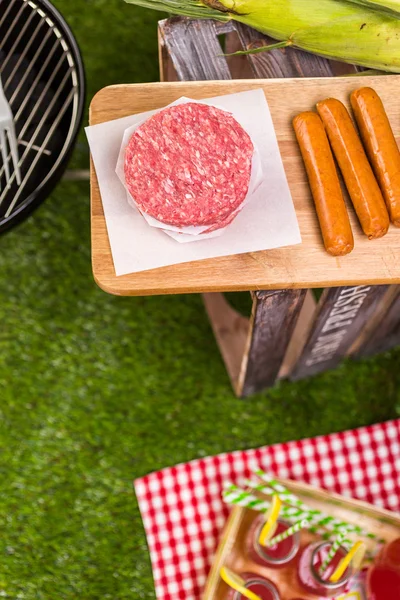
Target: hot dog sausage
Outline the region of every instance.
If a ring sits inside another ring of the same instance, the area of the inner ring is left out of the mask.
[[[386,203],[390,218],[394,225],[400,228],[400,153],[387,116],[381,100],[377,93],[372,88],[362,88],[351,93],[351,103],[364,145],[378,181]]]
[[[377,238],[386,234],[389,226],[389,218],[383,197],[357,133],[346,108],[341,102],[333,98],[329,98],[317,104],[317,110],[325,126],[333,151],[338,163],[351,199],[363,230],[369,239]]]
[[[313,112],[303,112],[294,118],[293,125],[303,158],[316,208],[326,251],[335,256],[344,255],[350,252],[354,246],[353,235],[338,176],[329,144],[322,122],[318,115]]]

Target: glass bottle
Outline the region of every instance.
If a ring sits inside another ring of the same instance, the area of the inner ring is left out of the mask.
[[[259,575],[252,573],[243,573],[239,576],[246,582],[245,587],[253,592],[260,597],[261,600],[281,600],[280,594],[274,584],[269,580]],[[230,589],[226,600],[247,600],[240,592]]]
[[[339,595],[345,591],[350,579],[352,575],[352,567],[347,569],[339,581],[330,583],[329,578],[333,573],[341,560],[347,553],[346,549],[341,546],[329,565],[323,576],[319,575],[319,569],[327,556],[331,546],[331,542],[327,542],[318,542],[308,545],[301,554],[298,566],[298,575],[299,581],[303,588],[310,593],[320,597],[334,597]]]
[[[367,577],[367,582],[368,598],[371,600],[388,600],[400,598],[400,537],[392,542],[384,546],[369,569]]]
[[[296,533],[275,545],[271,547],[262,546],[259,542],[259,537],[266,520],[262,514],[253,521],[246,538],[246,546],[247,554],[251,560],[263,566],[273,568],[277,568],[285,566],[295,558],[299,550],[300,544],[300,534]],[[280,534],[287,530],[292,524],[279,518],[275,536]]]

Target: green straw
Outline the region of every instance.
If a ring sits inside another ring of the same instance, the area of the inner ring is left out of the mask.
[[[267,542],[266,547],[270,547],[281,542],[295,534],[305,527],[309,524],[309,519],[304,519],[297,522],[293,525],[280,534],[277,535]]]
[[[308,512],[298,507],[290,506],[283,504],[279,515],[283,518],[290,521],[306,520],[309,526],[308,530],[313,533],[320,535],[323,540],[331,540],[332,535],[338,535],[338,533],[325,518],[314,521],[320,516],[322,512],[314,510]],[[222,494],[223,501],[227,504],[255,510],[261,513],[267,513],[271,503],[269,501],[261,499],[250,492],[230,483],[225,483],[225,489]],[[371,561],[381,548],[377,546],[371,550],[367,550],[366,559]],[[342,545],[352,544],[347,539]],[[344,525],[349,525],[345,522]]]
[[[256,475],[269,486],[265,486],[265,493],[278,493],[281,499],[289,504],[301,507],[305,507],[304,503],[294,494],[279,482],[267,473],[262,470],[257,470],[253,473]],[[262,491],[261,489],[258,491]]]
[[[374,534],[369,533],[358,526],[337,519],[329,516],[316,509],[312,509],[305,504],[293,494],[289,492],[281,496],[281,489],[287,489],[278,482],[277,490],[275,487],[275,481],[271,479],[271,491],[278,494],[282,501],[287,502],[290,496],[290,501],[296,502],[296,506],[282,504],[280,515],[290,521],[307,519],[309,522],[309,532],[320,534],[323,539],[330,539],[332,534],[337,535],[341,533],[349,534],[354,533],[368,538],[377,539]],[[222,495],[224,502],[231,505],[235,505],[252,509],[264,513],[269,509],[270,503],[269,501],[261,499],[250,492],[231,483],[227,483]],[[251,484],[254,490],[266,493],[265,487],[258,484]],[[380,543],[385,540],[378,539]]]
[[[325,573],[328,567],[335,556],[339,549],[345,541],[345,534],[339,534],[333,542],[328,554],[326,558],[320,567],[319,571],[319,575],[322,577]],[[346,540],[347,543],[352,543],[348,540]]]
[[[277,493],[282,501],[302,509],[303,511],[313,513],[316,517],[314,520],[316,525],[327,529],[337,534],[342,533],[355,533],[361,536],[376,540],[380,543],[385,543],[386,540],[379,538],[374,534],[367,531],[358,526],[338,519],[326,514],[321,511],[312,509],[301,500],[278,481],[262,470],[258,470],[253,472],[264,481],[268,485],[266,486],[249,482],[249,486],[255,490],[264,493]]]
[[[223,499],[225,503],[252,509],[263,513],[267,512],[271,504],[269,501],[261,499],[247,491],[233,484],[226,484],[226,487],[222,494]],[[283,504],[280,511],[280,516],[285,519],[292,520],[307,520],[309,523],[314,518],[317,511],[305,511],[297,507],[290,506]]]
[[[307,510],[299,507],[283,504],[281,508],[280,515],[284,518],[291,520],[308,519],[310,526],[310,532],[319,533],[326,539],[330,538],[329,534],[326,535],[325,528],[335,533],[335,529],[324,515],[319,511],[308,508]],[[228,504],[241,506],[262,512],[267,512],[270,505],[269,501],[263,500],[247,491],[237,486],[231,484],[222,492],[223,500]],[[348,524],[340,522],[344,526]]]

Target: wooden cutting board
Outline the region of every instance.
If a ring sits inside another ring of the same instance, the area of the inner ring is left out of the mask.
[[[332,96],[342,100],[349,108],[348,95],[357,87],[372,86],[382,98],[397,140],[400,141],[400,76],[392,76],[253,80],[174,82],[110,86],[97,93],[90,106],[90,125],[162,107],[183,96],[199,100],[210,97],[260,88],[264,90],[271,112],[287,177],[294,203],[302,237],[302,245],[181,264],[139,273],[116,277],[113,264],[96,174],[91,163],[91,201],[92,259],[94,277],[100,287],[110,293],[120,295],[143,295],[173,293],[324,287],[351,285],[400,283],[400,229],[391,226],[387,235],[378,240],[369,241],[363,234],[348,200],[349,209],[355,240],[355,251],[344,257],[331,257],[324,249],[319,226],[305,172],[291,124],[292,118],[299,112],[312,109],[317,101]]]

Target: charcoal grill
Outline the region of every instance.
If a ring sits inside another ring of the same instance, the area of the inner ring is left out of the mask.
[[[5,93],[13,112],[18,143],[19,161],[22,177],[22,184],[18,186],[13,172],[9,188],[6,187],[4,166],[0,160],[0,232],[4,231],[23,219],[47,197],[64,172],[82,120],[85,94],[84,70],[78,46],[68,26],[58,11],[46,0],[0,0],[0,71]]]

